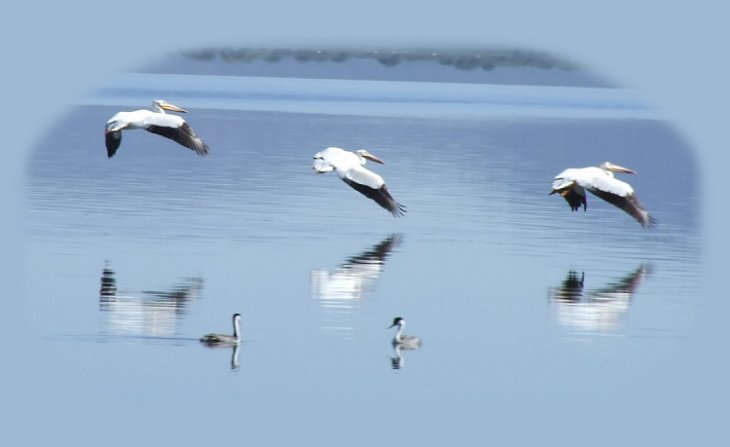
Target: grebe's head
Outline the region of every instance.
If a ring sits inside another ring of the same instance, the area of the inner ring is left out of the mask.
[[[395,319],[394,317],[393,323],[387,328],[389,329],[396,326],[401,326],[405,323],[404,319],[400,317],[396,317]]]

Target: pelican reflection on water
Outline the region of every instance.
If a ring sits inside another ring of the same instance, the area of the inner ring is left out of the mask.
[[[363,293],[382,273],[386,260],[390,254],[402,241],[402,235],[394,234],[387,237],[377,244],[361,253],[348,258],[334,270],[313,270],[311,276],[313,297],[323,300],[359,300],[363,298]]]
[[[116,272],[106,263],[101,275],[99,298],[99,309],[106,317],[105,323],[109,333],[120,335],[135,335],[163,337],[177,334],[177,325],[189,302],[198,299],[203,285],[203,279],[199,277],[184,278],[180,283],[169,290],[147,290],[137,291],[121,288],[117,285]]]
[[[402,242],[402,236],[398,234],[393,234],[359,254],[347,258],[335,269],[319,269],[311,271],[311,295],[317,301],[324,314],[326,320],[321,326],[328,332],[340,333],[349,338],[355,323],[348,320],[358,307],[360,302],[383,272],[386,261],[390,254]]]
[[[651,274],[651,265],[643,264],[617,281],[595,290],[584,291],[585,275],[582,271],[579,275],[575,270],[569,271],[561,286],[551,289],[549,296],[549,302],[559,325],[581,330],[598,332],[617,329],[621,319],[628,311],[633,295],[638,287]]]

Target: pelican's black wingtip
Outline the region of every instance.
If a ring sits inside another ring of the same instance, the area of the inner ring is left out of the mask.
[[[198,155],[203,156],[207,156],[209,153],[209,148],[204,142],[203,144],[201,139],[202,146],[192,148]]]
[[[396,218],[403,217],[407,211],[406,206],[395,202],[395,206],[390,209],[391,214]]]
[[[656,228],[659,222],[657,219],[652,216],[648,216],[648,220],[644,222],[640,222],[643,228],[647,229],[651,229]]]

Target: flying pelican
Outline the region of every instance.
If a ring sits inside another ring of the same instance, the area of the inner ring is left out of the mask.
[[[166,114],[165,110],[186,113],[188,112],[159,98],[152,101],[153,110],[142,109],[130,112],[120,112],[111,117],[106,123],[105,134],[105,139],[108,157],[113,157],[121,143],[123,129],[144,129],[173,140],[184,146],[193,150],[201,156],[208,154],[208,146],[197,136],[189,125],[179,116]]]
[[[394,200],[388,190],[382,177],[363,167],[368,159],[380,164],[385,164],[382,160],[363,149],[352,152],[335,147],[330,147],[314,155],[314,162],[313,169],[318,173],[324,173],[335,170],[341,179],[350,186],[367,197],[373,200],[397,217],[402,216],[405,212],[405,207]]]
[[[633,217],[645,228],[656,226],[656,221],[642,206],[634,193],[633,189],[629,184],[614,178],[614,172],[636,174],[633,170],[606,161],[597,167],[571,168],[565,170],[556,176],[553,181],[551,195],[558,192],[568,203],[572,211],[577,211],[582,204],[585,212],[587,205],[585,189],[619,208],[620,208]]]

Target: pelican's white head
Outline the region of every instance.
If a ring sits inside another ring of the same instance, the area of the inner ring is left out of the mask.
[[[186,110],[174,105],[169,103],[162,99],[156,99],[152,101],[153,109],[158,112],[164,113],[164,110],[168,110],[183,113],[187,113]]]
[[[606,171],[613,172],[618,172],[631,174],[635,174],[636,172],[634,170],[614,164],[608,161],[607,161],[598,166],[602,169]]]
[[[364,149],[362,149],[355,151],[355,153],[362,158],[370,160],[380,164],[386,164],[381,159],[368,152],[368,151]]]

